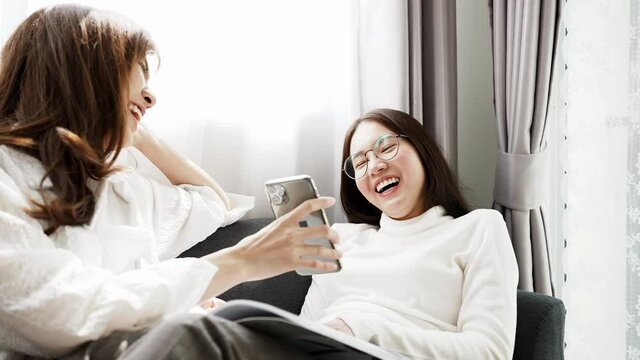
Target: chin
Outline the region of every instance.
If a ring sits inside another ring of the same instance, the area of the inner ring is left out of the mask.
[[[384,213],[391,218],[398,220],[407,220],[414,217],[418,216],[423,213],[421,211],[419,214],[413,215],[415,208],[409,208],[401,206],[394,206],[391,204],[387,204],[389,205],[382,208]]]
[[[386,213],[389,217],[395,220],[405,220],[409,219],[406,217],[409,215],[405,214],[400,214]]]
[[[395,207],[386,206],[386,207],[381,208],[382,212],[384,213],[391,218],[396,219],[402,219],[406,217],[409,213],[408,211],[404,211],[400,210]]]

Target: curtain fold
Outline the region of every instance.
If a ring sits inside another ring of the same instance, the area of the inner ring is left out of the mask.
[[[457,129],[457,69],[456,36],[456,8],[455,1],[443,0],[435,0],[424,2],[420,0],[408,0],[407,15],[408,29],[409,94],[410,114],[422,122],[426,130],[434,137],[441,147],[452,170],[457,173],[458,154]]]
[[[392,1],[382,0],[358,0],[356,9],[357,19],[357,45],[356,68],[358,83],[356,96],[361,114],[376,108],[387,107],[405,111],[423,123],[425,128],[441,146],[452,170],[457,173],[457,78],[455,1],[439,0],[424,2],[420,0]]]
[[[489,0],[494,70],[494,100],[498,130],[498,159],[494,192],[494,208],[503,214],[509,230],[518,262],[520,275],[518,288],[550,295],[554,294],[551,265],[549,254],[549,238],[545,223],[546,171],[548,164],[545,135],[556,40],[558,36],[561,7],[561,0],[535,0],[529,1]]]

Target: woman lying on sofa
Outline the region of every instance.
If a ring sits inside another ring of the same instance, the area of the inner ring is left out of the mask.
[[[477,210],[469,212],[458,183],[436,143],[428,136],[420,123],[407,114],[394,110],[380,109],[371,112],[356,120],[346,134],[343,150],[344,164],[341,187],[341,201],[350,223],[332,226],[340,236],[341,272],[314,276],[301,313],[301,317],[318,321],[389,350],[417,359],[511,359],[515,342],[517,266],[506,226],[500,214],[493,210]]]
[[[338,258],[337,251],[304,244],[305,239],[323,237],[337,242],[336,234],[327,227],[299,228],[298,222],[312,211],[332,205],[334,199],[324,198],[312,200],[231,248],[200,258],[173,259],[176,255],[240,216],[236,198],[227,195],[209,175],[176,153],[141,124],[144,115],[157,101],[147,86],[147,56],[155,49],[147,33],[117,15],[79,6],[65,5],[38,10],[23,22],[5,44],[0,62],[0,359],[5,351],[60,358],[73,352],[80,357],[113,358],[125,351],[121,359],[204,358],[305,358],[296,351],[232,323],[209,316],[186,313],[189,309],[243,281],[263,279],[302,267],[331,270],[333,265],[306,260],[310,254]],[[163,185],[132,171],[113,166],[121,149],[133,145],[165,174],[172,184]]]

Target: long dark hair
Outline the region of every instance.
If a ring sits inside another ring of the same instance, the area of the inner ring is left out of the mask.
[[[425,171],[424,197],[425,201],[424,208],[427,209],[440,204],[446,209],[447,213],[455,218],[465,215],[469,212],[469,207],[463,195],[461,187],[457,178],[451,170],[439,146],[426,132],[422,125],[410,115],[400,111],[389,109],[376,109],[355,120],[346,133],[343,146],[342,163],[350,156],[351,141],[355,131],[362,122],[367,121],[376,122],[394,132],[405,135],[416,150]],[[344,172],[341,172],[341,186],[340,193],[342,206],[350,223],[365,223],[379,226],[382,211],[368,202],[358,189],[355,181],[347,176]]]
[[[26,209],[30,216],[47,221],[49,225],[45,233],[50,234],[62,225],[83,225],[91,221],[95,208],[95,196],[87,185],[89,179],[99,180],[116,170],[113,164],[123,145],[127,115],[128,82],[133,65],[137,62],[146,63],[146,56],[156,50],[148,34],[127,20],[115,14],[75,5],[61,5],[39,10],[27,18],[10,37],[2,50],[0,61],[0,143],[11,146],[38,159],[44,166],[45,174],[40,184],[41,202],[31,199],[34,208]],[[53,187],[44,190],[43,183],[48,176]],[[51,191],[55,196],[52,200],[44,196],[43,191]]]

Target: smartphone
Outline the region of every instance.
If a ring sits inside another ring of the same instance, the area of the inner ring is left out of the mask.
[[[265,183],[265,189],[268,200],[273,213],[277,219],[292,210],[305,201],[319,196],[314,182],[309,175],[299,175],[295,176],[270,180]],[[298,224],[302,227],[309,227],[323,225],[329,225],[324,209],[320,209],[309,214]],[[319,256],[315,258],[321,261],[334,263],[337,267],[335,270],[323,271],[307,268],[301,268],[295,270],[299,275],[312,275],[340,271],[341,265],[337,259],[327,258]],[[320,245],[324,247],[334,249],[333,244],[327,239],[307,239],[304,243],[312,245]]]

